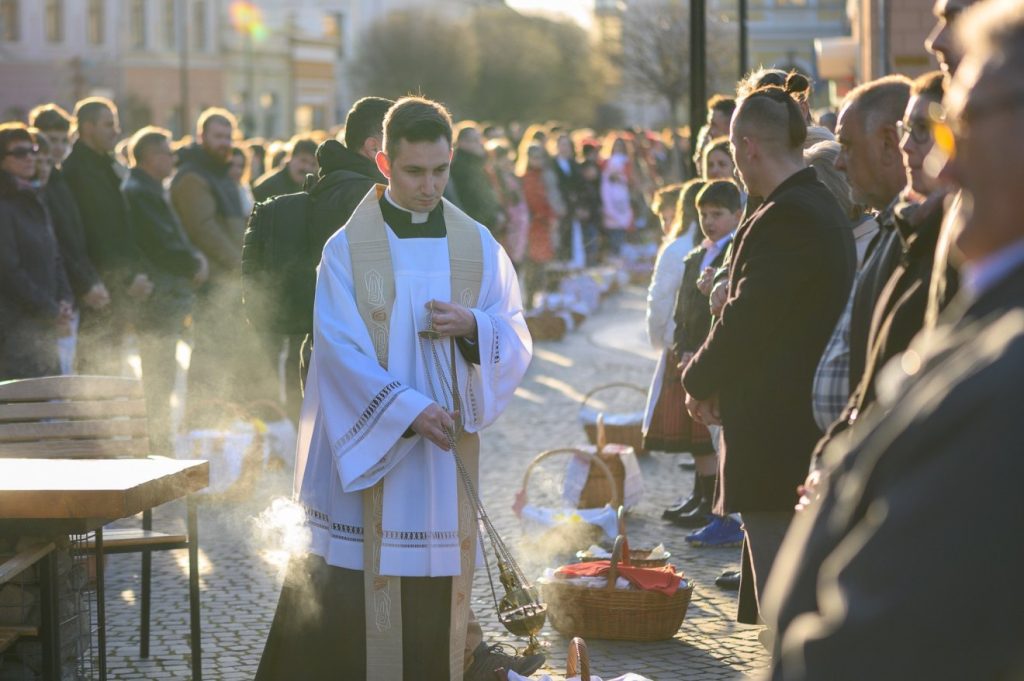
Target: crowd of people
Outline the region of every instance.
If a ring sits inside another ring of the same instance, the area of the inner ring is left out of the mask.
[[[177,340],[187,338],[191,344],[186,425],[200,425],[212,413],[211,402],[244,404],[281,398],[293,420],[302,402],[298,377],[303,334],[270,334],[247,328],[243,314],[241,277],[243,234],[254,204],[308,189],[317,206],[312,219],[319,247],[340,227],[371,184],[384,181],[374,162],[381,145],[381,121],[392,101],[370,97],[356,103],[340,131],[318,131],[286,141],[244,140],[232,113],[215,107],[200,114],[194,135],[175,140],[167,130],[149,126],[124,137],[115,103],[99,96],[77,101],[71,114],[55,102],[35,107],[24,122],[6,122],[0,129],[2,151],[4,270],[0,299],[0,381],[73,372],[117,375],[125,372],[130,339],[138,352],[149,397],[149,410],[161,447],[170,445],[168,400],[174,385]],[[557,125],[501,126],[462,121],[455,128],[455,148],[445,196],[493,231],[522,275],[527,306],[544,287],[547,263],[570,260],[581,266],[612,257],[627,239],[644,239],[654,189],[687,171],[687,148],[681,148],[674,171],[669,144],[686,145],[683,137],[637,130],[615,131],[602,136]],[[276,381],[279,354],[286,356],[283,382]],[[312,274],[320,256],[312,246],[307,270]],[[235,380],[250,375],[271,376],[268,380]]]
[[[1006,537],[1024,516],[1016,489],[1023,445],[1019,394],[1024,364],[1024,232],[1015,193],[1024,188],[1024,7],[1011,0],[935,0],[937,25],[926,46],[942,69],[916,78],[890,75],[862,84],[847,94],[836,114],[810,112],[811,80],[802,74],[762,68],[708,103],[708,122],[692,136],[636,130],[597,134],[560,125],[504,126],[462,121],[449,130],[452,153],[444,195],[500,242],[524,289],[524,307],[547,285],[546,265],[558,260],[582,267],[617,256],[626,241],[649,238],[659,220],[664,235],[648,293],[649,341],[663,353],[652,381],[644,430],[648,449],[694,454],[694,491],[662,513],[695,546],[742,546],[742,571],[721,576],[720,586],[739,590],[738,620],[765,624],[773,679],[1015,678],[1024,671],[1013,610],[1022,599],[1016,574],[1024,560]],[[353,105],[343,129],[277,142],[241,140],[234,116],[220,108],[202,112],[193,139],[173,140],[166,130],[147,126],[122,141],[115,103],[99,97],[79,101],[71,115],[54,103],[35,108],[27,121],[0,124],[0,380],[70,373],[121,374],[129,337],[136,339],[155,441],[168,448],[173,437],[169,414],[179,338],[191,339],[186,424],[199,424],[225,402],[250,403],[281,394],[296,417],[309,360],[310,329],[275,333],[246,324],[241,277],[245,220],[282,196],[304,192],[311,202],[303,234],[310,280],[324,247],[378,184],[395,183],[380,161],[390,100],[369,96]],[[282,355],[288,368],[281,383],[276,369]]]
[[[1020,136],[1024,126],[1024,5],[1008,0],[936,0],[937,24],[926,45],[942,69],[911,79],[895,74],[861,84],[846,95],[836,117],[834,137],[807,118],[805,77],[760,70],[739,84],[735,101],[716,95],[715,106],[733,106],[725,158],[704,164],[703,179],[661,190],[664,200],[678,204],[666,217],[665,237],[648,296],[648,336],[663,355],[650,390],[645,436],[653,449],[693,452],[696,474],[693,494],[663,512],[669,523],[699,529],[685,539],[696,547],[742,545],[742,571],[720,576],[719,587],[739,589],[738,621],[768,624],[760,639],[772,652],[771,679],[1020,678],[1024,662],[1011,640],[1021,633],[1006,608],[1021,597],[1015,578],[1023,557],[982,527],[1022,519],[1018,493],[1022,366],[1024,234],[1013,195],[1024,187]],[[735,176],[718,180],[713,167]],[[667,417],[683,409],[691,420]]]

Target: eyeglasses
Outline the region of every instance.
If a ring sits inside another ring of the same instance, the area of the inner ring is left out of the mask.
[[[23,159],[31,155],[37,155],[39,152],[39,146],[18,146],[7,150],[1,155],[6,156],[12,156],[19,159]]]
[[[1024,107],[1024,91],[1017,91],[979,103],[968,103],[958,118],[947,118],[944,109],[939,105],[934,103],[929,106],[928,113],[929,123],[936,147],[947,159],[954,159],[957,149],[957,141],[965,141],[967,137],[966,125],[977,126],[982,119],[1002,111],[1012,110]]]
[[[905,143],[908,138],[918,145],[925,145],[933,141],[932,131],[932,127],[930,119],[901,120],[896,123],[897,132],[901,143]]]

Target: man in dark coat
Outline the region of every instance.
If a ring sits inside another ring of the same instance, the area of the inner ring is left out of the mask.
[[[749,612],[749,597],[761,593],[796,500],[796,487],[804,480],[811,451],[820,434],[811,411],[811,387],[815,366],[850,291],[856,259],[849,222],[832,194],[804,164],[802,150],[807,128],[799,105],[780,87],[757,89],[740,103],[732,120],[731,139],[738,169],[749,193],[767,198],[737,231],[729,275],[729,297],[707,339],[682,374],[690,414],[707,424],[723,425],[724,443],[720,458],[719,491],[715,511],[721,515],[740,511],[744,522],[744,583],[740,609]],[[748,589],[752,579],[757,593]]]
[[[290,141],[288,158],[280,168],[270,171],[257,180],[253,188],[253,194],[256,201],[263,201],[274,196],[294,193],[302,191],[307,175],[316,173],[317,169],[316,151],[318,146],[313,139],[297,137]]]
[[[577,220],[576,207],[580,200],[582,180],[580,169],[575,157],[575,151],[572,140],[568,133],[559,133],[556,144],[556,153],[552,158],[552,166],[557,182],[559,192],[566,207],[566,213],[560,221],[559,230],[560,234],[558,258],[562,260],[570,260],[572,256],[572,225]]]
[[[78,350],[80,373],[118,375],[122,372],[124,357],[122,345],[137,304],[151,295],[152,287],[144,257],[135,242],[121,185],[126,170],[114,159],[112,153],[120,133],[116,107],[107,99],[96,97],[78,101],[75,111],[79,138],[63,165],[63,174],[74,197],[83,223],[88,255],[110,295],[110,305],[96,310],[87,306],[82,310]]]
[[[884,365],[896,355],[906,350],[911,340],[923,327],[936,245],[943,213],[942,206],[947,193],[934,178],[929,178],[922,165],[934,144],[928,118],[931,107],[940,105],[943,92],[943,78],[941,72],[932,72],[914,82],[906,111],[900,143],[906,166],[907,192],[893,211],[893,229],[898,242],[898,261],[889,279],[880,291],[870,321],[860,382],[853,389],[843,413],[829,428],[815,450],[816,462],[829,442],[874,404],[876,378]]]
[[[902,251],[902,241],[896,229],[893,213],[900,194],[907,182],[896,124],[902,118],[909,98],[911,81],[903,76],[891,75],[863,84],[848,94],[839,115],[837,138],[842,148],[835,167],[847,175],[856,202],[880,211],[877,219],[880,229],[868,247],[854,292],[849,321],[849,387],[857,386],[862,376],[867,355],[868,339],[875,305],[893,272],[899,263]]]
[[[394,101],[377,97],[366,97],[357,101],[347,113],[343,144],[335,140],[327,140],[318,147],[319,180],[310,190],[310,275],[315,278],[315,269],[319,263],[323,248],[327,241],[351,216],[358,204],[376,184],[386,184],[387,180],[380,172],[375,162],[376,154],[382,149],[384,116]],[[286,370],[286,380],[289,392],[296,386],[304,386],[311,350],[312,337],[308,334],[303,341],[298,364],[290,356]],[[299,371],[296,377],[290,371]],[[312,308],[309,313],[312,320]]]
[[[194,287],[204,284],[208,275],[208,263],[189,241],[165,194],[163,183],[174,171],[174,159],[168,131],[147,126],[138,131],[130,142],[129,151],[134,163],[124,189],[137,242],[151,264],[151,271],[154,288],[153,294],[140,308],[136,323],[140,338],[139,348],[150,423],[150,436],[155,454],[171,452],[170,397],[173,391],[177,368],[176,347],[184,329],[185,317],[192,312]]]
[[[463,122],[459,127],[456,134],[455,148],[451,166],[451,181],[461,208],[471,217],[490,229],[493,234],[500,235],[504,229],[504,215],[486,168],[487,154],[480,131],[473,122]]]
[[[768,587],[767,616],[777,624],[779,649],[772,664],[771,679],[788,680],[1017,679],[1024,673],[1024,655],[1019,644],[1024,632],[1018,606],[1024,601],[1024,549],[1013,539],[1024,526],[1024,499],[1019,491],[1024,472],[1024,422],[1021,418],[1020,386],[1024,383],[1024,226],[1019,215],[1019,198],[1024,188],[1024,119],[1020,114],[1024,90],[1024,7],[1016,0],[994,0],[965,11],[957,31],[969,49],[945,99],[960,151],[944,174],[960,186],[972,210],[955,242],[964,259],[960,292],[944,312],[938,328],[920,333],[903,356],[885,369],[877,387],[877,408],[831,444],[824,456],[831,474],[794,522]]]

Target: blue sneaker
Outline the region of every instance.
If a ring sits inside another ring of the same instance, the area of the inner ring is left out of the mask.
[[[711,522],[703,528],[687,536],[684,540],[694,547],[737,547],[741,546],[744,536],[740,525],[737,521],[730,517],[713,516]]]

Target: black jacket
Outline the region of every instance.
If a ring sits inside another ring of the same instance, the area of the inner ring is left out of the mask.
[[[899,262],[903,251],[901,238],[896,228],[894,214],[896,200],[877,217],[880,229],[870,245],[856,285],[850,323],[850,343],[849,362],[850,386],[857,386],[862,378],[867,358],[872,321],[876,304]]]
[[[143,307],[140,317],[158,321],[160,317],[187,312],[192,300],[191,279],[199,269],[199,262],[177,216],[166,199],[162,185],[139,168],[133,168],[124,188],[137,241],[141,249],[152,264],[151,276],[154,284],[153,294]]]
[[[937,243],[943,214],[941,197],[935,197],[925,205],[912,204],[899,206],[896,211],[894,223],[900,251],[894,271],[880,293],[872,314],[867,343],[867,355],[859,383],[854,389],[844,411],[816,446],[814,454],[816,460],[831,440],[849,427],[851,421],[860,417],[875,402],[877,374],[892,358],[906,350],[913,338],[923,328]]]
[[[6,172],[0,171],[0,380],[45,375],[58,372],[55,322],[59,314],[59,302],[72,302],[72,295],[62,263],[58,244],[46,208],[35,190],[19,187],[14,178]]]
[[[275,196],[300,192],[303,188],[302,184],[294,182],[286,164],[277,170],[264,175],[258,179],[253,188],[253,195],[256,201],[262,201]]]
[[[485,166],[485,159],[457,148],[453,156],[450,179],[462,210],[475,220],[489,229],[495,229],[501,207],[494,189],[489,180]]]
[[[43,192],[43,199],[49,211],[60,248],[63,262],[72,289],[76,295],[82,296],[101,280],[88,255],[84,228],[77,204],[61,169],[54,168]]]
[[[684,259],[684,273],[673,312],[675,324],[673,348],[676,357],[682,357],[683,354],[696,352],[703,343],[711,329],[712,321],[708,297],[701,293],[697,286],[702,270],[700,266],[707,249],[702,246],[692,250]],[[711,262],[709,266],[717,269],[723,264],[728,248],[728,243]]]
[[[88,255],[108,287],[128,286],[136,274],[146,272],[148,268],[133,236],[126,202],[121,191],[121,177],[114,168],[116,162],[111,155],[97,153],[78,140],[63,165],[64,175],[75,199],[83,224]]]
[[[551,158],[551,164],[556,177],[559,190],[567,207],[567,215],[571,218],[573,213],[573,209],[579,199],[579,194],[581,190],[582,179],[580,173],[580,165],[574,160],[570,160],[568,172],[564,171],[557,157]]]
[[[821,486],[822,499],[796,516],[778,556],[766,594],[766,614],[783,648],[772,662],[772,680],[869,679],[884,681],[912,678],[935,680],[1019,678],[1024,662],[1019,643],[1024,631],[1018,608],[1024,600],[1024,550],[1014,538],[1024,529],[1024,501],[1019,484],[1024,475],[1024,422],[1021,418],[1020,388],[1024,379],[1024,266],[1019,268],[971,304],[961,297],[951,302],[938,329],[915,339],[911,346],[916,361],[894,365],[893,388],[880,395],[876,408],[829,447],[824,456],[831,474]],[[966,589],[965,575],[984,574]]]
[[[320,145],[317,151],[317,157],[320,170],[320,178],[308,192],[312,201],[312,223],[313,265],[318,264],[326,241],[341,227],[346,223],[360,202],[375,184],[386,184],[387,180],[379,171],[374,161],[349,150],[338,141],[328,140]]]
[[[780,185],[737,231],[730,270],[729,298],[708,337],[682,375],[687,393],[701,400],[718,396],[724,432],[718,511],[791,511],[796,501],[796,488],[805,478],[813,447],[821,434],[813,418],[811,405],[812,383],[818,361],[847,300],[857,262],[850,224],[832,194],[816,177],[813,167],[797,172]]]

